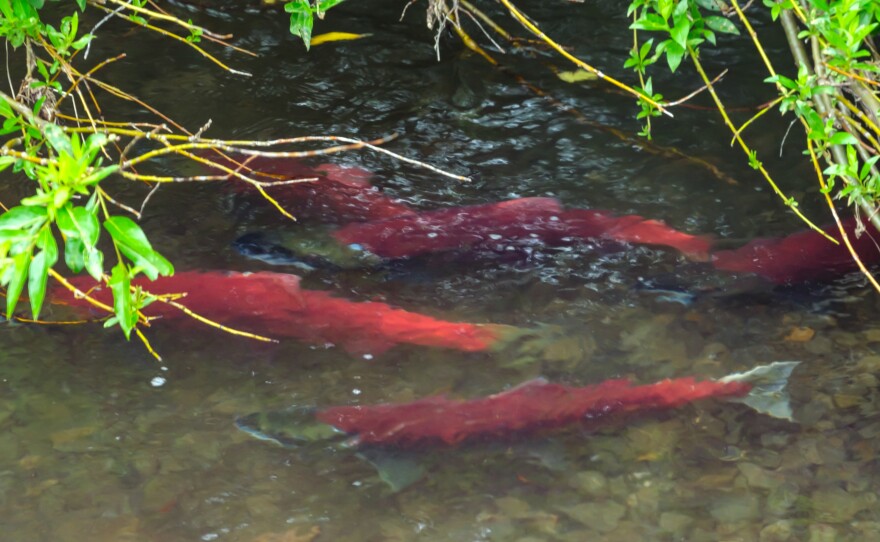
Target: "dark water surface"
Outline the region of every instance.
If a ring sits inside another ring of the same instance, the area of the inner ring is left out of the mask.
[[[716,280],[672,253],[640,247],[616,253],[587,246],[539,255],[526,262],[493,262],[420,269],[389,278],[358,272],[308,274],[303,283],[357,300],[384,299],[405,308],[467,321],[559,326],[558,339],[538,363],[509,369],[503,356],[400,347],[368,361],[332,347],[317,348],[293,342],[268,347],[205,330],[154,329],[150,336],[166,360],[160,366],[137,344],[96,328],[0,326],[0,539],[19,541],[251,541],[486,540],[869,540],[880,536],[876,457],[880,330],[877,298],[857,276],[816,288],[705,297],[686,307],[638,286],[644,282],[687,284]],[[226,74],[183,47],[112,22],[103,28],[92,53],[95,62],[125,47],[130,56],[105,75],[194,130],[211,118],[214,137],[263,138],[332,134],[368,139],[398,132],[388,149],[475,178],[465,185],[366,151],[335,156],[331,161],[374,171],[374,184],[423,209],[552,194],[571,207],[599,208],[657,218],[685,231],[742,239],[802,229],[745,162],[715,113],[679,108],[675,120],[657,120],[655,141],[716,165],[740,182],[733,187],[694,161],[648,151],[636,144],[633,101],[597,85],[567,85],[549,71],[550,55],[509,54],[507,65],[587,117],[583,123],[473,55],[444,43],[438,63],[419,3],[399,22],[402,3],[359,2],[336,9],[314,31],[372,32],[368,39],[317,46],[309,54],[289,35],[283,13],[181,11],[202,25],[236,34],[236,43],[262,55],[257,61],[222,51],[223,60],[254,75],[248,79]],[[365,462],[340,452],[298,454],[251,438],[233,427],[235,416],[293,405],[328,405],[405,401],[444,391],[461,397],[489,394],[539,375],[577,385],[625,375],[642,382],[687,375],[714,377],[785,358],[804,361],[792,382],[797,424],[767,419],[734,404],[704,403],[588,433],[575,430],[530,440],[424,452],[431,469],[423,481],[394,495]],[[265,269],[230,250],[236,236],[256,228],[293,227],[259,200],[231,193],[218,185],[165,186],[151,201],[143,228],[179,269],[224,268]],[[620,68],[630,43],[622,3],[600,2],[523,6],[548,32],[594,64],[631,81]],[[810,171],[792,135],[777,159],[787,120],[771,115],[748,135],[779,181],[819,223],[829,220],[811,189]],[[712,73],[731,68],[721,90],[732,107],[754,107],[773,98],[746,46],[726,42],[703,56]],[[656,76],[664,95],[677,99],[699,85],[685,68],[679,77]],[[113,193],[137,203],[145,192],[125,187]],[[781,51],[780,37],[760,26],[771,51]],[[192,167],[168,160],[156,167],[165,173]],[[790,333],[801,326],[816,331],[807,342]],[[108,115],[131,113],[107,98]]]

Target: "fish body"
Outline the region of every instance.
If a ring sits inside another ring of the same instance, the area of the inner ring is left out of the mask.
[[[756,274],[775,284],[791,284],[832,279],[859,269],[841,238],[838,226],[833,224],[823,228],[824,233],[837,240],[839,244],[834,244],[821,234],[812,230],[801,231],[781,238],[762,238],[753,240],[738,249],[714,251],[710,261],[715,269],[728,272]],[[855,216],[842,220],[842,226],[860,259],[868,266],[880,263],[880,238],[869,224],[867,231],[858,232],[858,222]]]
[[[344,225],[329,233],[325,245],[337,243],[345,256],[340,265],[323,256],[310,259],[293,236],[284,255],[279,256],[277,246],[269,244],[278,237],[266,236],[262,245],[242,244],[244,254],[276,263],[308,265],[314,267],[342,267],[374,262],[372,256],[383,259],[409,258],[423,254],[455,250],[483,251],[520,249],[526,246],[564,246],[587,240],[603,240],[670,248],[696,261],[708,261],[717,271],[757,275],[774,284],[791,284],[832,279],[858,269],[841,237],[836,223],[825,227],[822,232],[839,241],[835,245],[819,232],[807,230],[779,238],[759,238],[734,249],[718,249],[710,236],[693,235],[676,230],[659,221],[632,215],[618,216],[606,211],[586,209],[566,209],[554,198],[522,198],[503,202],[426,211],[419,211],[401,201],[386,196],[370,184],[371,172],[358,168],[325,163],[312,167],[292,158],[244,157],[239,161],[212,156],[210,158],[222,166],[247,173],[253,170],[260,180],[315,179],[311,181],[268,187],[267,192],[296,214]],[[880,243],[872,228],[862,232],[856,217],[843,219],[842,225],[856,252],[866,265],[880,263]],[[349,257],[352,251],[362,251],[372,257]],[[235,182],[243,190],[253,190],[248,183]]]
[[[331,230],[282,233],[251,233],[240,239],[236,246],[246,255],[274,263],[296,264],[301,262],[328,269],[358,267],[434,254],[454,252],[479,253],[506,253],[535,248],[565,247],[587,242],[606,241],[649,245],[673,249],[696,259],[706,259],[711,242],[707,237],[690,235],[673,229],[659,221],[645,219],[636,215],[618,216],[602,211],[578,209],[565,209],[555,198],[533,197],[486,204],[456,207],[413,213],[386,219],[354,222]]]
[[[269,272],[247,273],[208,271],[184,271],[152,282],[142,278],[132,281],[133,286],[139,286],[156,295],[183,293],[188,294],[179,302],[191,310],[215,322],[241,330],[277,338],[295,338],[317,345],[336,344],[353,353],[364,354],[379,354],[399,343],[448,348],[471,352],[495,349],[518,337],[523,331],[510,326],[449,321],[393,307],[382,302],[357,302],[341,298],[326,292],[301,288],[299,276]],[[87,275],[67,279],[75,286],[105,304],[112,305],[112,293],[110,288],[97,283]],[[49,292],[50,299],[82,311],[91,311],[91,305],[61,286],[56,286]],[[154,302],[142,310],[147,316],[177,321],[188,317],[178,309],[160,302]]]
[[[489,204],[420,211],[399,200],[387,197],[370,184],[371,172],[358,168],[325,163],[312,167],[292,158],[243,157],[240,162],[210,154],[210,158],[222,166],[247,173],[253,169],[262,180],[312,178],[316,180],[266,188],[267,192],[296,214],[344,225],[331,233],[326,244],[335,243],[344,248],[341,252],[362,251],[384,259],[407,258],[427,253],[454,250],[505,250],[533,246],[563,246],[586,240],[605,240],[670,248],[694,260],[708,261],[717,271],[756,275],[774,284],[792,284],[833,279],[858,269],[842,239],[837,224],[826,225],[822,231],[839,242],[835,245],[819,232],[807,230],[779,238],[759,238],[733,249],[720,249],[709,236],[687,234],[671,228],[662,222],[633,215],[618,216],[606,211],[586,209],[565,209],[554,198],[525,198]],[[323,257],[309,259],[294,239],[283,256],[270,243],[278,237],[266,236],[259,247],[253,243],[243,245],[245,254],[277,263],[333,267],[333,262]],[[880,264],[880,239],[871,227],[862,232],[856,217],[842,219],[842,226],[855,250],[866,265]],[[373,259],[346,257],[342,265],[361,265]],[[248,183],[235,182],[243,190],[253,190]]]
[[[355,221],[380,220],[413,214],[417,211],[400,200],[387,196],[368,181],[373,175],[369,171],[353,166],[344,166],[328,163],[310,166],[301,160],[284,157],[243,156],[223,157],[214,152],[203,156],[220,166],[238,172],[260,182],[275,184],[263,188],[267,193],[295,216],[323,222],[344,223]],[[257,193],[252,184],[237,179],[230,185],[239,192]],[[210,168],[211,172],[226,171]]]
[[[298,407],[274,418],[276,422],[287,417],[286,433],[277,438],[270,436],[281,427],[276,423],[270,425],[271,415],[256,414],[240,419],[238,425],[252,434],[283,443],[304,443],[314,441],[313,434],[320,438],[346,436],[349,446],[389,446],[397,448],[421,448],[425,446],[453,446],[470,441],[503,439],[580,424],[595,425],[610,417],[674,409],[699,400],[714,399],[742,402],[758,411],[778,418],[791,420],[792,414],[786,387],[789,377],[799,362],[774,362],[743,373],[736,373],[717,380],[701,380],[691,377],[668,379],[651,384],[637,385],[626,379],[614,379],[591,385],[576,387],[536,379],[497,394],[464,400],[435,396],[411,402],[370,405],[349,405],[305,409]]]
[[[256,413],[236,419],[236,426],[254,437],[290,448],[325,446],[355,451],[377,468],[382,478],[397,490],[417,481],[425,472],[417,467],[418,452],[429,447],[449,447],[471,442],[503,441],[576,425],[593,427],[612,418],[639,413],[649,413],[677,408],[695,401],[714,399],[741,402],[764,414],[791,421],[792,413],[786,388],[790,375],[799,362],[774,362],[743,373],[736,373],[718,380],[699,380],[692,377],[669,379],[646,385],[636,385],[625,379],[615,379],[581,387],[569,386],[536,379],[497,394],[465,400],[450,399],[444,396],[430,397],[411,402],[370,405],[348,405],[319,408],[299,406],[275,413]]]

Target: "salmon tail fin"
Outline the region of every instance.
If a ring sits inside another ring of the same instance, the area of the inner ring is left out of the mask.
[[[766,414],[775,418],[793,421],[792,412],[789,393],[787,387],[790,376],[795,368],[801,363],[797,361],[779,361],[765,365],[759,366],[745,372],[732,374],[720,379],[722,383],[734,382],[749,383],[752,387],[748,394],[744,396],[730,399],[731,401],[743,403],[760,413]]]

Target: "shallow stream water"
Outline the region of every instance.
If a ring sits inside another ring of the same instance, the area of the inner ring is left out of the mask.
[[[408,309],[464,321],[554,326],[556,342],[535,362],[511,367],[504,354],[471,354],[404,346],[367,360],[328,345],[317,347],[291,341],[269,347],[200,328],[154,327],[149,336],[165,361],[157,364],[142,347],[100,327],[0,326],[0,539],[15,541],[176,541],[635,540],[867,540],[880,538],[878,379],[880,344],[877,297],[857,275],[831,284],[773,290],[718,277],[668,251],[632,247],[622,251],[588,245],[536,254],[524,261],[446,262],[379,276],[366,272],[305,274],[304,285],[356,300],[380,299]],[[679,107],[674,118],[655,121],[656,148],[674,148],[692,159],[639,144],[633,101],[600,84],[564,84],[548,67],[562,63],[548,53],[499,55],[508,67],[585,117],[581,120],[444,38],[438,58],[419,3],[399,22],[404,2],[349,2],[316,24],[315,35],[335,30],[372,34],[364,40],[317,45],[309,54],[288,32],[283,12],[174,8],[201,25],[235,35],[235,44],[259,53],[258,60],[222,51],[223,60],[254,75],[249,79],[227,74],[187,49],[115,21],[103,26],[92,52],[95,63],[124,49],[130,54],[105,75],[193,130],[212,120],[208,136],[246,139],[332,134],[367,139],[399,133],[386,148],[474,179],[463,184],[367,151],[333,156],[332,162],[374,171],[372,182],[389,194],[426,209],[544,195],[556,196],[566,205],[657,218],[685,231],[738,240],[789,233],[803,228],[739,154],[716,112]],[[717,377],[773,360],[802,360],[791,384],[797,424],[769,419],[738,405],[709,402],[587,431],[576,429],[525,440],[423,452],[429,473],[414,486],[394,494],[366,462],[342,452],[298,453],[251,438],[233,426],[236,416],[295,405],[328,405],[407,401],[442,392],[461,397],[490,394],[538,376],[574,385],[623,376],[645,383],[676,376]],[[152,198],[142,225],[178,269],[271,269],[235,254],[231,241],[253,229],[310,227],[307,222],[292,225],[260,200],[209,183],[164,187]],[[546,3],[521,6],[552,36],[607,72],[633,80],[621,67],[631,43],[622,3],[602,0],[583,4]],[[778,181],[818,223],[828,222],[795,134],[782,143],[789,120],[773,114],[749,132],[749,139]],[[722,39],[719,48],[703,52],[710,73],[731,69],[719,88],[740,121],[773,96],[745,42]],[[664,95],[677,99],[700,85],[687,65],[677,75],[654,77]],[[663,290],[697,284],[717,287],[687,304]],[[757,26],[771,53],[788,59],[780,37],[767,25]],[[171,160],[157,164],[156,171],[196,173],[196,167]],[[146,191],[119,183],[113,194],[137,203]],[[132,113],[108,97],[107,115]],[[517,25],[489,6],[491,15],[512,31]],[[700,161],[715,165],[737,182],[722,179]],[[689,103],[708,107],[702,95]]]

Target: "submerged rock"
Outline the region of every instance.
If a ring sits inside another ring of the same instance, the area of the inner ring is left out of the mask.
[[[91,436],[98,431],[98,426],[82,426],[54,432],[49,437],[55,450],[68,453],[92,451],[96,450],[99,446]]]
[[[761,467],[753,463],[740,463],[737,466],[749,486],[753,488],[770,489],[779,485],[784,481],[784,476],[780,474]]]
[[[710,506],[709,513],[716,519],[721,522],[730,523],[753,520],[759,518],[760,508],[760,498],[756,495],[750,492],[738,492],[721,495],[715,499]]]
[[[605,502],[587,502],[580,504],[563,508],[562,511],[567,515],[576,521],[590,528],[604,533],[609,532],[615,529],[626,512],[626,508],[622,505],[613,501],[607,501]]]
[[[817,490],[811,495],[813,512],[816,518],[824,522],[833,523],[841,523],[851,521],[859,512],[875,505],[877,498],[873,493],[851,493],[839,487],[831,487]]]
[[[767,497],[766,506],[766,510],[769,515],[780,516],[787,515],[799,502],[803,503],[805,499],[800,496],[798,486],[790,482],[786,482],[772,489]]]
[[[809,526],[809,542],[836,542],[838,538],[836,529],[830,525],[824,524],[813,524]]]
[[[576,489],[581,493],[590,496],[603,496],[607,494],[608,490],[608,481],[603,473],[596,471],[583,471],[575,474],[569,481],[570,486]]]
[[[673,534],[677,538],[685,536],[687,531],[694,522],[694,518],[688,515],[676,512],[665,512],[660,515],[659,521],[659,525],[662,532]]]
[[[793,526],[791,521],[787,520],[780,520],[766,526],[759,532],[759,542],[787,542],[792,540],[793,532]]]

